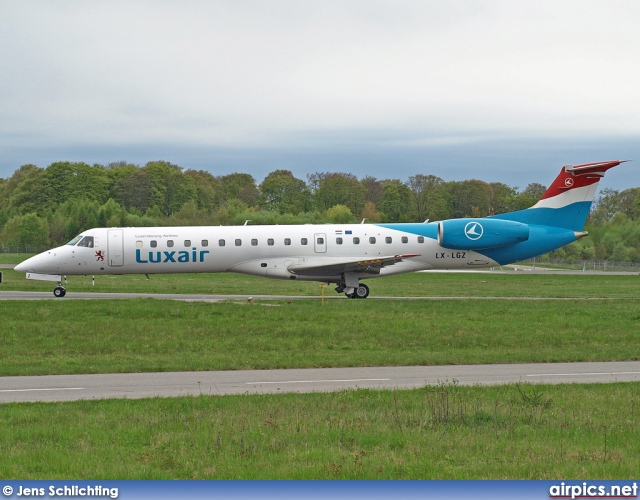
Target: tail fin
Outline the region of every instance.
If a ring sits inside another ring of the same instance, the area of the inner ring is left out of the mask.
[[[514,220],[519,222],[564,228],[576,231],[582,231],[590,210],[596,191],[598,183],[606,171],[626,161],[608,161],[563,167],[560,173],[538,202],[528,209],[495,216],[496,218]]]

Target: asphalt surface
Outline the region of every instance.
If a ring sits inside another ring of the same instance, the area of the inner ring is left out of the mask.
[[[211,395],[328,392],[361,388],[384,389],[407,389],[455,382],[461,385],[493,385],[513,383],[602,383],[640,381],[640,361],[610,362],[468,365],[384,367],[303,369],[231,371],[145,373],[0,377],[0,403],[44,401],[70,401],[83,399],[173,397],[192,395]]]

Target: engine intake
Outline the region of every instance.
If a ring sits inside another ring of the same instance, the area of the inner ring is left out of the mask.
[[[490,219],[455,219],[438,222],[438,242],[442,247],[459,250],[479,250],[511,245],[528,240],[529,236],[529,228],[527,224],[508,220]]]

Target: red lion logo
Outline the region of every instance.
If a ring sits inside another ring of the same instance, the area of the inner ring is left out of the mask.
[[[101,249],[100,251],[96,251],[96,260],[99,261],[104,261],[105,255],[104,257],[104,253]]]

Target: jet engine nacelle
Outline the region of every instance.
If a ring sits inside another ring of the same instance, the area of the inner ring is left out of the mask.
[[[465,250],[479,250],[511,245],[528,240],[529,236],[529,228],[527,224],[513,221],[494,219],[456,219],[438,222],[438,243],[445,248]]]

